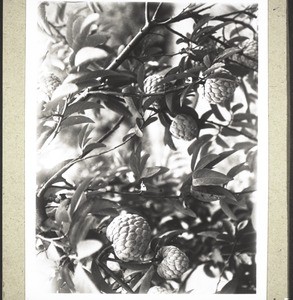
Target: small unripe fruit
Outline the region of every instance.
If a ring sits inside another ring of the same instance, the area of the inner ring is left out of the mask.
[[[136,214],[131,214],[127,214],[118,216],[111,222],[107,228],[106,233],[107,238],[113,243],[114,252],[118,258],[125,262],[130,261],[135,261],[139,260],[146,250],[151,238],[151,230],[146,220],[142,217]]]
[[[157,272],[159,276],[168,280],[171,279],[179,279],[182,275],[184,273],[188,270],[189,266],[189,260],[185,253],[181,251],[181,250],[174,246],[165,246],[160,249],[158,253],[158,257],[163,259],[159,265],[158,264]]]
[[[150,288],[147,294],[169,294],[173,292],[171,290],[164,287],[158,286],[154,286]]]
[[[257,40],[247,39],[240,45],[241,50],[242,48],[242,53],[243,54],[239,53],[234,54],[231,58],[231,60],[238,62],[240,64],[250,68],[255,69],[257,68],[258,50],[258,44]]]
[[[38,84],[38,89],[41,99],[42,100],[47,102],[47,101],[51,100],[52,95],[53,93],[57,88],[57,87],[61,85],[61,80],[57,76],[52,73],[50,73],[40,77]]]
[[[197,123],[195,119],[188,115],[182,114],[178,114],[173,120],[170,127],[170,131],[173,136],[179,139],[183,139],[184,140],[189,141],[197,137],[199,132],[198,124]]]

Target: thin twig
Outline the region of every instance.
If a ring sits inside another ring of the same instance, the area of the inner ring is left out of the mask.
[[[233,247],[229,256],[225,263],[219,277],[218,283],[217,281],[216,292],[214,293],[218,293],[218,291],[219,285],[222,279],[222,277],[227,267],[228,266],[233,255],[238,241],[237,236],[235,236],[235,240],[233,246]]]
[[[147,1],[145,4],[145,24],[151,23],[150,22],[150,17],[149,8],[149,4]]]
[[[163,4],[164,3],[160,2],[157,7],[152,18],[152,21],[156,21],[156,18],[158,13],[160,9]]]

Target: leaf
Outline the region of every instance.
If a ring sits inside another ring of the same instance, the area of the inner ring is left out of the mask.
[[[194,211],[187,207],[183,207],[183,205],[180,201],[176,200],[177,201],[173,201],[173,205],[176,211],[177,211],[183,214],[184,215],[194,218],[198,217],[197,216]]]
[[[69,116],[61,122],[61,128],[65,128],[68,127],[85,123],[94,123],[94,121],[88,117],[84,116]]]
[[[108,54],[104,49],[91,47],[84,47],[78,51],[75,57],[75,63],[74,61],[75,66],[82,66],[89,63],[104,59],[108,56]]]
[[[91,143],[87,145],[86,146],[83,150],[83,155],[85,155],[91,152],[92,150],[97,149],[102,147],[106,147],[106,145],[102,143],[96,142],[92,143]]]
[[[57,87],[57,89],[53,92],[51,100],[46,106],[46,111],[50,110],[49,111],[54,109],[60,102],[60,100],[63,100],[69,97],[71,98],[72,97],[83,90],[87,88],[96,86],[97,85],[97,81],[95,80],[91,80],[93,81],[88,81],[77,84],[69,83],[65,83]]]
[[[79,147],[82,149],[83,149],[85,144],[86,144],[85,142],[90,134],[92,132],[93,128],[88,129],[89,125],[88,123],[87,125],[86,125],[81,129],[79,133],[78,138]]]
[[[251,121],[249,120],[257,119],[257,116],[253,114],[249,113],[237,113],[239,114],[234,114],[233,119],[234,122],[237,122],[245,120]]]
[[[75,266],[75,270],[73,278],[74,286],[75,284],[76,293],[83,294],[85,293],[92,294],[100,293],[92,279],[90,278],[90,274],[81,263],[78,263],[76,267]]]
[[[84,17],[80,20],[79,25],[76,29],[77,30],[73,30],[73,37],[75,37],[73,43],[72,47],[74,50],[74,52],[76,52],[84,46],[86,40],[89,33],[90,33],[90,29],[93,24],[97,22],[99,18],[99,14],[94,13],[89,15],[85,18]]]
[[[177,149],[174,144],[171,134],[169,130],[169,128],[165,127],[164,140],[164,144],[169,146],[171,150],[172,150],[176,151]]]
[[[67,210],[66,207],[69,203],[69,199],[64,199],[59,205],[55,213],[55,219],[58,225],[60,225],[65,222],[69,222],[69,215]]]
[[[215,17],[208,15],[210,14],[206,14],[202,15],[200,20],[195,24],[193,30],[193,34],[192,36],[205,24],[214,18]]]
[[[200,70],[202,68],[196,67],[189,69],[182,73],[177,74],[173,74],[166,76],[161,82],[160,80],[160,84],[163,84],[168,83],[175,80],[182,79],[195,76]]]
[[[226,49],[215,58],[213,62],[215,62],[223,60],[241,51],[242,50],[236,47],[233,47],[231,48]]]
[[[145,128],[149,125],[159,119],[156,117],[150,117],[152,118],[148,118],[145,122],[144,121],[143,128]]]
[[[62,84],[56,88],[52,95],[52,101],[57,101],[69,96],[70,95],[74,95],[80,91],[80,89],[77,84],[69,83],[64,83]]]
[[[208,164],[212,162],[220,156],[217,154],[209,154],[204,156],[198,161],[198,162],[195,168],[195,170],[199,170],[206,167]]]
[[[224,188],[219,186],[215,186],[211,185],[212,186],[192,186],[191,189],[191,194],[196,198],[202,201],[206,202],[210,202],[220,200],[224,200],[232,202],[236,205],[238,204],[237,200],[233,194],[228,190]]]
[[[217,238],[219,234],[219,232],[215,231],[205,231],[197,233],[197,235],[205,237],[209,237],[212,238],[217,239]]]
[[[244,162],[245,163],[241,163],[231,168],[227,174],[227,176],[231,177],[235,177],[237,175],[241,172],[247,170],[249,171],[249,166]]]
[[[64,117],[66,117],[72,114],[76,113],[80,113],[86,111],[84,110],[93,109],[100,109],[104,107],[101,104],[92,102],[76,102],[78,103],[71,104],[71,105],[67,107],[65,112]]]
[[[204,135],[198,138],[198,139],[191,143],[191,144],[188,148],[187,150],[189,155],[192,155],[197,148],[198,148],[199,144],[205,143],[213,137],[213,135],[209,134],[208,135]]]
[[[85,41],[84,42],[83,46],[86,47],[96,47],[96,46],[104,44],[109,40],[110,36],[108,33],[102,32],[97,32],[97,33],[87,36]]]
[[[208,169],[202,168],[204,169],[197,170],[193,172],[193,179],[192,184],[193,186],[212,185],[220,185],[225,184],[233,179],[221,173]]]
[[[138,69],[137,74],[137,82],[141,91],[144,91],[144,86],[145,72],[145,68],[143,63]]]
[[[227,127],[223,127],[221,131],[221,135],[229,137],[230,136],[234,136],[236,137],[240,135],[240,132],[238,132],[232,129]]]
[[[237,231],[241,231],[242,230],[248,225],[249,221],[248,220],[244,220],[240,222],[237,226]]]
[[[223,219],[222,222],[225,229],[230,237],[234,237],[235,233],[235,228],[234,224],[232,224],[229,220]]]
[[[204,71],[202,75],[204,76],[208,76],[209,75],[215,70],[221,67],[223,67],[226,65],[223,63],[216,63],[214,64],[205,71]]]
[[[115,293],[115,292],[111,287],[105,280],[105,279],[102,275],[98,266],[94,260],[92,263],[91,269],[93,280],[93,281],[97,287],[101,292],[108,293]]]
[[[219,154],[218,153],[218,157],[216,159],[205,166],[206,168],[210,169],[220,162],[236,152],[238,150],[227,150],[229,151],[225,151]]]
[[[233,220],[237,220],[237,218],[226,202],[224,200],[220,200],[220,205],[223,211],[227,216]]]
[[[133,98],[131,97],[129,97],[125,96],[124,99],[128,107],[128,109],[132,115],[134,119],[140,119],[142,118],[141,115],[138,110],[136,106]],[[139,101],[139,99],[135,99],[135,101]]]
[[[92,180],[92,178],[86,178],[77,188],[73,196],[72,197],[71,202],[70,215],[73,216],[73,214],[76,210],[77,209],[79,204],[80,204],[81,199],[85,191],[88,187],[90,183]]]
[[[127,117],[130,117],[131,115],[130,111],[128,109],[123,103],[119,101],[119,98],[115,97],[111,97],[109,100],[104,102],[105,106],[106,106],[111,110],[120,115],[122,114],[123,115]]]
[[[69,263],[66,263],[62,266],[60,274],[62,279],[67,285],[72,292],[75,292],[75,286],[72,279],[72,273],[69,268]]]
[[[237,103],[239,104],[234,105],[231,109],[234,114],[235,112],[243,107],[243,104],[241,103]]]
[[[168,132],[169,130],[169,128],[171,124],[171,121],[169,117],[164,113],[160,113],[158,114],[159,118],[160,121],[164,127],[168,128]]]
[[[39,26],[44,32],[50,36],[52,36],[52,33],[50,25],[47,19],[46,10],[46,6],[49,4],[45,2],[42,3],[40,3],[38,7],[38,13],[37,22]]]
[[[228,144],[218,135],[216,138],[216,140],[215,140],[218,145],[223,148],[230,148]]]
[[[188,152],[191,156],[192,153],[191,168],[193,170],[199,153],[201,149],[213,136],[214,135],[207,134],[209,135],[204,135],[199,138],[192,143],[188,148]]]
[[[85,239],[90,229],[96,220],[96,218],[95,217],[91,215],[87,215],[83,218],[81,218],[81,214],[79,214],[79,218],[75,218],[76,221],[73,220],[71,225],[72,225],[70,229],[68,234],[70,242],[71,247],[76,251],[76,247],[79,242]]]
[[[220,29],[228,25],[233,23],[233,21],[227,21],[222,23],[221,23],[215,26],[213,26],[213,27],[209,33],[208,34],[209,35],[214,33]],[[205,35],[207,36],[207,34]]]
[[[184,89],[184,90],[180,97],[180,106],[182,107],[183,104],[189,93],[190,92],[195,88],[197,84],[193,83],[193,84],[188,85],[186,89]]]
[[[157,167],[157,166],[155,167],[149,167],[144,169],[142,173],[140,178],[149,178],[160,174],[160,175],[169,171],[169,169],[167,168],[161,167]]]
[[[225,285],[219,293],[222,294],[234,294],[237,288],[239,282],[239,278],[240,277],[236,276],[234,278]]]
[[[218,106],[213,104],[210,105],[213,112],[217,119],[219,119],[221,121],[226,121],[221,112]],[[224,129],[227,127],[222,128]]]
[[[73,43],[73,35],[72,28],[73,30],[73,25],[77,18],[79,17],[76,12],[72,12],[74,13],[69,13],[67,22],[66,27],[66,39],[68,44],[72,49]]]
[[[171,241],[171,239],[182,234],[186,232],[186,230],[181,229],[179,230],[173,230],[166,232],[162,233],[164,234],[159,234],[151,240],[151,248],[156,252],[162,247],[164,246]]]
[[[120,204],[116,202],[106,199],[99,197],[97,197],[93,195],[91,197],[90,191],[88,195],[89,199],[93,200],[93,204],[90,210],[90,213],[94,215],[104,215],[104,213],[106,210],[113,209],[117,211],[120,209]]]
[[[96,240],[85,240],[79,242],[76,247],[77,256],[78,260],[88,257],[92,255],[98,251],[102,248],[102,244],[100,241]]]
[[[203,59],[204,66],[205,65],[208,69],[209,67],[210,69],[211,63],[209,55],[205,55]]]
[[[256,129],[256,125],[252,123],[248,122],[235,122],[233,121],[231,125],[231,126],[235,127],[239,127],[252,129]]]
[[[139,292],[140,293],[147,293],[150,287],[152,278],[155,272],[155,270],[154,266],[151,266],[142,278],[141,281]]]
[[[150,154],[146,154],[142,156],[140,163],[140,169],[142,173],[142,169],[143,171],[146,165],[146,163],[148,159],[150,156]]]

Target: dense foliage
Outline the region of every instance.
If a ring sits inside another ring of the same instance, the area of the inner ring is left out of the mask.
[[[257,5],[238,8],[221,4],[217,7],[191,3],[179,12],[169,3],[127,3],[111,5],[111,3],[42,3],[38,6],[38,26],[47,41],[47,51],[43,58],[38,89],[38,151],[36,244],[39,258],[42,254],[54,264],[51,289],[57,293],[83,292],[118,293],[140,293],[155,292],[196,293],[201,283],[194,280],[196,272],[201,269],[207,276],[216,280],[217,285],[211,288],[210,293],[256,293],[256,279],[254,210],[256,189],[258,48],[257,35]],[[136,251],[136,226],[146,226],[146,231],[138,238],[144,242],[142,255],[129,255]],[[121,234],[125,230],[129,233],[123,243],[115,245],[115,230]],[[191,29],[178,27],[185,19],[192,22]],[[174,265],[163,265],[163,258],[173,256]],[[174,268],[176,277],[170,277],[169,268]],[[109,234],[109,225],[116,216]],[[122,247],[131,247],[124,253]]]

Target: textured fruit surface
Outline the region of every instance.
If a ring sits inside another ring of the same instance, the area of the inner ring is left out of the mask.
[[[39,80],[38,87],[39,92],[43,98],[42,100],[47,101],[45,100],[49,101],[51,98],[53,93],[60,84],[61,86],[61,81],[57,76],[52,73],[48,73],[50,74],[42,75]]]
[[[238,85],[236,81],[229,71],[221,68],[220,69],[215,71],[212,75],[207,78],[204,85],[204,98],[211,103],[220,104],[226,101],[230,101],[233,99],[235,90]]]
[[[114,252],[118,258],[124,261],[132,261],[139,260],[144,253],[150,241],[151,235],[151,231],[149,226],[146,220],[142,217],[138,215],[134,214],[125,214],[114,218],[107,228],[106,235],[109,240],[113,243]]]
[[[148,294],[169,294],[173,292],[171,290],[164,287],[158,286],[154,286],[150,288],[148,292]]]
[[[180,278],[182,274],[188,270],[189,264],[189,260],[185,253],[181,251],[181,250],[174,246],[165,246],[160,249],[158,253],[158,257],[163,259],[159,265],[158,264],[157,272],[160,277],[167,279],[176,279]]]
[[[170,127],[170,131],[173,136],[177,138],[189,141],[197,137],[198,135],[199,129],[197,123],[191,116],[183,114],[180,114],[175,117],[172,122]]]
[[[165,90],[165,85],[160,83],[164,78],[164,76],[163,75],[153,74],[155,75],[148,76],[144,81],[144,92],[148,94],[164,92]]]
[[[258,52],[258,43],[256,40],[246,39],[240,46],[242,50],[242,54],[238,53],[234,54],[231,58],[233,60],[241,64],[250,68],[256,68],[257,66]]]

